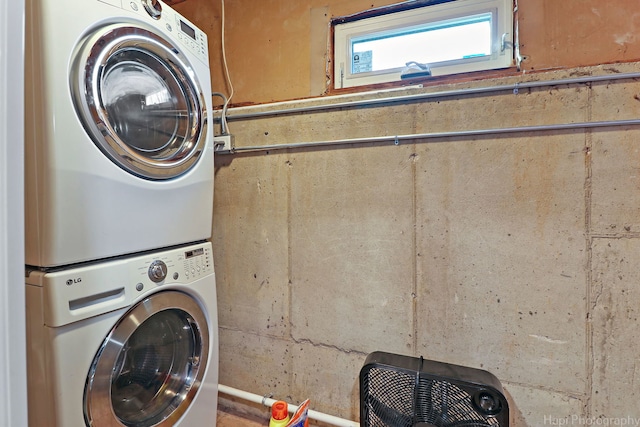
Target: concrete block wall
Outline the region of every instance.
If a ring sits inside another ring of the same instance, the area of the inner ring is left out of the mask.
[[[551,131],[403,142],[398,146],[382,143],[223,155],[217,156],[213,228],[214,257],[218,283],[221,357],[220,383],[296,402],[309,397],[314,409],[351,419],[358,419],[358,373],[367,354],[378,349],[489,370],[502,381],[509,399],[513,426],[537,426],[605,419],[639,418],[637,336],[640,245],[640,128],[618,127],[604,129]],[[549,87],[419,102],[232,121],[230,125],[237,147],[373,136],[640,118],[640,81],[626,80]],[[637,70],[638,63],[585,68],[424,89],[407,89],[407,93],[570,77],[576,73],[597,75]]]

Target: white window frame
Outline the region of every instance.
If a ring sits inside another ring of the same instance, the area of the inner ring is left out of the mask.
[[[470,16],[486,13],[492,13],[492,42],[491,55],[429,64],[432,76],[436,76],[495,69],[507,68],[514,65],[513,40],[513,0],[457,0],[449,2],[429,5],[420,8],[405,10],[334,25],[334,85],[335,89],[399,81],[403,67],[377,71],[352,73],[351,68],[353,53],[351,48],[353,41],[368,35],[379,35],[426,24],[459,19]]]

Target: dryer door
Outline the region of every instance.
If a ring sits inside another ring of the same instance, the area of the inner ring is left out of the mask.
[[[118,322],[109,333],[95,357],[87,379],[84,395],[84,408],[85,420],[88,426],[127,426],[131,427],[172,426],[185,413],[199,389],[209,359],[209,330],[206,316],[197,300],[183,292],[168,290],[153,294],[132,307]]]
[[[148,28],[126,24],[113,24],[101,28],[84,39],[75,53],[70,75],[70,85],[75,108],[86,130],[100,150],[115,163],[126,171],[146,179],[161,180],[174,178],[186,172],[195,165],[202,154],[206,137],[206,110],[203,95],[193,69],[185,56],[167,40]]]

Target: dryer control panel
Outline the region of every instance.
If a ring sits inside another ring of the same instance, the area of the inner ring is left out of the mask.
[[[129,10],[146,17],[157,23],[165,31],[172,36],[172,42],[176,42],[180,44],[209,67],[208,58],[208,42],[207,35],[188,20],[170,7],[159,1],[155,0],[122,0],[122,8]]]
[[[191,52],[198,56],[203,60],[207,60],[207,50],[208,50],[206,34],[198,29],[185,19],[176,13],[174,16],[175,24],[177,29],[175,33],[180,41],[189,48]]]

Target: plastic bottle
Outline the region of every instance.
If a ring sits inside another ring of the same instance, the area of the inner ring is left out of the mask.
[[[307,398],[298,408],[293,415],[287,427],[308,427],[309,425],[308,413],[310,401]]]
[[[283,401],[275,401],[272,406],[271,417],[269,427],[285,427],[290,419],[288,411],[288,406],[287,402]]]

